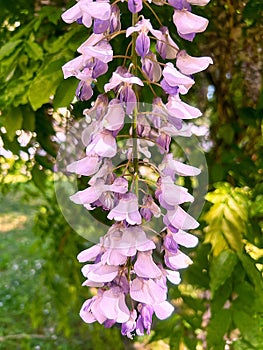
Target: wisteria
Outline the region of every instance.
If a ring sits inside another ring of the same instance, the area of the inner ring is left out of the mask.
[[[67,171],[89,177],[87,188],[71,195],[70,199],[90,211],[99,208],[106,213],[111,225],[97,244],[81,252],[78,256],[79,261],[87,264],[81,269],[85,279],[83,286],[97,288],[97,294],[84,302],[79,314],[86,323],[98,322],[106,327],[111,327],[117,323],[121,324],[121,334],[131,338],[150,333],[154,314],[160,320],[168,318],[174,311],[174,306],[167,300],[168,282],[176,285],[181,282],[178,270],[186,268],[193,262],[179,247],[190,248],[196,246],[199,240],[187,231],[198,227],[198,223],[185,209],[185,204],[195,201],[188,189],[175,183],[179,176],[195,176],[201,173],[199,169],[175,159],[171,151],[171,141],[178,136],[191,137],[191,127],[184,121],[202,116],[200,110],[188,104],[181,99],[195,83],[193,75],[207,68],[212,62],[211,57],[193,57],[177,45],[172,37],[178,36],[192,42],[196,34],[205,31],[209,20],[192,13],[192,5],[205,6],[210,0],[156,0],[152,1],[132,0],[121,2],[80,0],[61,16],[66,23],[77,22],[94,31],[78,49],[79,55],[62,67],[65,79],[73,75],[80,81],[75,95],[82,101],[87,101],[96,96],[90,109],[82,111],[85,116],[91,116],[89,125],[82,135],[82,140],[85,146],[85,157],[78,159],[67,166]],[[175,30],[173,36],[158,16],[159,6],[168,6]],[[109,69],[111,78],[104,85],[104,92],[99,94],[96,86],[100,79]],[[120,36],[129,41],[128,45],[114,47],[114,41]],[[121,21],[120,3],[122,8],[126,5],[126,19],[130,17],[130,22]],[[155,165],[151,159],[155,146],[161,160]],[[143,90],[151,97],[151,104],[143,104]],[[143,14],[145,9],[152,14],[152,18],[146,18]],[[159,221],[158,228],[152,225],[153,220]],[[115,60],[123,63],[116,68]],[[125,155],[125,161],[120,155]]]

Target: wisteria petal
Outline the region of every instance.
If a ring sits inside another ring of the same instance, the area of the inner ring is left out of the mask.
[[[182,50],[178,52],[176,59],[176,65],[177,67],[183,74],[190,75],[200,72],[206,69],[209,65],[209,64],[213,64],[213,60],[209,57],[193,57],[187,54],[185,50]]]
[[[78,254],[77,258],[79,262],[81,262],[94,261],[99,254],[101,250],[101,246],[98,244],[86,249],[80,253]]]
[[[168,210],[166,215],[164,217],[164,222],[167,226],[171,224],[176,228],[184,230],[185,229],[193,229],[198,227],[199,223],[191,216],[184,211],[180,206],[176,206],[174,210]]]
[[[192,260],[185,254],[178,250],[176,254],[172,254],[167,252],[166,250],[164,258],[166,264],[168,267],[176,270],[178,269],[182,269],[187,268],[191,263],[192,265]]]
[[[134,14],[135,13],[137,13],[141,11],[143,7],[142,2],[142,0],[128,0],[128,8],[130,12]]]
[[[101,20],[105,20],[109,19],[111,14],[110,5],[108,2],[102,1],[96,1],[98,2],[93,1],[91,1],[86,2],[82,2],[81,4],[81,8],[84,13],[88,13],[91,17],[96,18]]]
[[[84,190],[80,191],[79,191],[70,197],[70,200],[74,202],[76,204],[81,204],[92,203],[96,201],[101,195],[103,193],[104,189],[103,187],[89,187]]]
[[[93,298],[86,300],[83,304],[80,311],[80,316],[83,320],[84,322],[88,323],[92,323],[96,321],[96,319],[94,315],[92,313],[90,309],[90,306],[93,301]]]
[[[91,153],[95,153],[100,156],[103,157],[114,157],[117,151],[117,147],[116,140],[109,131],[106,130],[97,134],[92,142],[87,146],[86,151],[87,156]]]
[[[78,19],[82,17],[82,12],[79,3],[76,4],[63,13],[61,17],[62,17],[63,21],[70,24],[71,23],[72,23]]]
[[[204,6],[208,4],[210,1],[211,0],[188,0],[186,1],[192,5]]]
[[[103,295],[102,299],[100,303],[100,306],[104,313],[106,317],[120,323],[128,321],[130,317],[130,312],[125,303],[124,298],[124,294],[119,291],[117,293],[115,290],[109,289],[103,293]]]
[[[143,58],[149,53],[150,45],[150,38],[144,33],[140,33],[137,38],[136,41],[136,50],[137,54]]]
[[[178,285],[181,281],[180,273],[177,271],[176,271],[165,269],[167,279],[172,283],[177,285],[177,283]]]
[[[140,302],[147,304],[153,305],[154,304],[158,304],[166,300],[166,291],[159,285],[151,279],[147,280],[144,280],[139,278],[135,278],[131,283],[130,294],[132,298],[133,299]]]
[[[111,131],[118,130],[122,128],[124,124],[125,113],[123,108],[119,100],[115,99],[109,103],[107,114],[104,116],[103,121],[103,125],[106,129]]]
[[[84,59],[82,55],[81,55],[69,61],[65,64],[62,67],[63,74],[65,79],[66,79],[71,76],[77,76],[79,73],[82,68],[83,70],[84,64]]]
[[[95,282],[109,282],[113,280],[118,274],[119,267],[118,266],[106,265],[102,265],[99,263],[100,264],[96,264],[97,266],[94,264],[88,273],[86,277],[91,280]]]
[[[168,302],[167,301],[161,302],[163,303],[153,305],[153,308],[156,315],[158,319],[163,320],[169,317],[170,317],[174,310],[174,306]]]
[[[113,208],[109,213],[107,217],[111,220],[113,219],[117,221],[128,220],[126,221],[132,225],[139,224],[141,224],[142,220],[138,210],[138,199],[136,195],[132,193],[128,193],[128,194],[123,195],[116,207]]]
[[[163,70],[163,76],[165,80],[170,86],[174,87],[178,87],[180,93],[185,95],[195,82],[193,79],[183,74],[178,70],[174,67],[172,63],[167,63],[164,69]]]
[[[162,274],[161,270],[160,270],[154,262],[152,256],[152,251],[147,251],[149,252],[138,252],[137,259],[134,265],[134,270],[137,276],[147,278],[157,278],[161,276]]]
[[[181,100],[178,94],[171,96],[169,96],[168,102],[166,105],[168,112],[173,116],[180,119],[193,119],[201,116],[202,114],[200,110],[195,107],[191,106],[187,104]]]
[[[198,243],[198,239],[197,237],[182,230],[179,230],[177,233],[173,234],[174,239],[178,244],[183,246],[189,248],[195,247]]]
[[[98,171],[102,161],[98,155],[94,154],[83,158],[68,165],[66,169],[70,172],[75,173],[79,175],[90,176],[97,172]]]
[[[177,28],[178,32],[185,34],[199,33],[205,31],[207,27],[209,22],[207,19],[200,16],[194,14],[186,10],[181,11],[179,10],[174,10],[173,21]]]

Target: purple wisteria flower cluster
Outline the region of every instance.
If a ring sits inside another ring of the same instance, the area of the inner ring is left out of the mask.
[[[85,146],[85,157],[68,165],[67,171],[89,177],[88,187],[74,194],[70,198],[74,203],[82,205],[89,211],[99,208],[107,213],[107,218],[113,223],[97,244],[81,252],[78,256],[79,261],[85,263],[82,272],[86,279],[83,285],[97,289],[97,294],[84,302],[80,312],[82,318],[86,323],[98,322],[106,327],[111,327],[117,323],[121,324],[121,332],[129,338],[150,333],[153,315],[162,320],[170,316],[175,307],[167,301],[167,281],[177,285],[181,282],[178,270],[186,268],[193,261],[180,250],[181,246],[189,248],[196,246],[198,239],[187,231],[198,227],[198,222],[183,209],[182,205],[193,202],[194,198],[187,189],[175,183],[179,176],[195,176],[201,173],[199,169],[176,160],[170,150],[172,138],[178,136],[191,137],[191,127],[184,121],[202,116],[200,110],[183,102],[180,95],[185,95],[195,82],[193,75],[207,68],[212,62],[211,57],[192,57],[175,43],[167,28],[158,17],[158,7],[165,6],[173,11],[172,19],[179,37],[192,42],[197,33],[204,32],[209,20],[192,13],[192,5],[205,6],[210,0],[128,0],[124,18],[130,18],[130,24],[123,23],[118,0],[112,3],[106,0],[80,0],[61,16],[66,23],[77,22],[94,31],[78,49],[78,56],[63,66],[64,78],[74,76],[80,81],[75,95],[82,101],[87,101],[96,96],[90,108],[82,111],[86,117],[91,116],[89,125],[82,135],[82,141]],[[123,63],[114,70],[109,81],[105,84],[103,93],[97,94],[96,84],[109,68],[109,63],[123,58]],[[143,102],[141,98],[145,89],[152,97],[151,108],[140,107]],[[113,52],[113,41],[121,37],[130,44],[118,48],[119,52]],[[157,146],[160,162],[156,165],[151,162],[151,150]],[[153,220],[161,220],[161,228],[156,231],[151,225]],[[152,20],[143,16],[145,8],[152,13]],[[126,156],[125,160],[116,164],[116,158],[121,154]],[[120,7],[124,8],[124,0]]]

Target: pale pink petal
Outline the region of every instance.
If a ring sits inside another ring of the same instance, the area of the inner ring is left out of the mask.
[[[93,287],[97,288],[105,286],[104,285],[104,283],[102,282],[96,282],[88,280],[85,280],[82,284],[82,286]]]
[[[159,168],[162,172],[163,170],[173,176],[175,174],[182,176],[194,176],[199,175],[201,171],[197,168],[189,165],[187,165],[181,162],[174,160],[172,154],[167,154],[163,161],[159,167]]]
[[[103,297],[98,297],[91,306],[91,311],[95,317],[97,321],[101,324],[103,324],[107,319],[107,318],[104,313],[104,311],[101,307],[100,305],[102,298]]]
[[[161,270],[160,270],[154,262],[152,256],[152,251],[147,251],[149,252],[138,252],[137,259],[134,265],[134,270],[136,274],[140,277],[149,278],[157,278],[161,276],[162,274]]]
[[[150,294],[149,295],[148,287],[144,280],[137,278],[135,278],[131,283],[130,292],[131,298],[134,300],[148,304],[152,304],[152,300],[153,301]]]
[[[166,297],[166,290],[165,290],[159,285],[151,279],[147,280],[144,280],[139,278],[135,278],[131,283],[130,294],[132,299],[143,303],[152,305],[157,303],[157,304],[162,302],[165,301]]]
[[[207,27],[209,22],[207,19],[200,16],[194,14],[186,10],[174,10],[173,21],[177,28],[178,32],[185,34],[197,33],[205,31]]]
[[[178,244],[183,246],[189,248],[195,247],[198,243],[198,239],[197,237],[182,230],[177,231],[179,232],[173,234],[173,237],[174,239]]]
[[[195,219],[184,211],[180,206],[176,206],[174,210],[168,210],[167,213],[164,218],[167,218],[170,223],[176,228],[184,230],[197,228],[199,224]]]
[[[114,72],[113,72],[112,76],[109,82],[110,83],[105,84],[104,87],[104,91],[107,92],[113,89],[118,86],[122,82],[122,78],[118,73]]]
[[[78,52],[83,54],[85,51],[85,49],[88,45],[88,47],[97,45],[97,44],[103,40],[105,40],[105,38],[104,34],[96,34],[92,33],[85,42],[81,44],[77,50]],[[100,95],[101,97],[103,96],[101,95]]]
[[[128,190],[128,181],[122,177],[117,177],[114,181],[112,185],[109,185],[109,190],[116,193],[120,193],[123,194],[127,192]]]
[[[116,140],[109,131],[106,130],[97,134],[92,142],[87,146],[86,151],[87,156],[91,153],[95,153],[100,156],[103,157],[113,157],[116,155],[117,151],[117,147]]]
[[[128,214],[127,212],[126,221],[132,225],[141,224],[142,220],[141,216],[138,210],[136,208],[134,211],[130,211]]]
[[[93,187],[86,188],[85,190],[79,191],[70,197],[70,200],[76,204],[85,204],[92,203],[99,199],[104,190],[103,186],[99,187],[91,186]]]
[[[170,176],[167,176],[162,178],[161,183],[161,191],[162,191],[161,195],[164,201],[168,204],[173,206],[174,205],[181,204],[187,202],[193,202],[194,198],[192,195],[188,193],[188,189],[184,188],[185,187],[175,185],[173,181]]]
[[[111,49],[106,49],[96,46],[97,47],[91,46],[86,46],[85,49],[83,49],[85,57],[88,58],[96,58],[101,61],[105,63],[112,61],[113,57],[113,50]]]
[[[180,99],[179,95],[173,95],[168,98],[168,102],[166,105],[168,112],[173,116],[180,119],[191,119],[199,117],[202,115],[201,111],[195,107],[189,105],[184,102]]]
[[[194,84],[194,80],[191,78],[181,73],[174,67],[172,63],[167,63],[164,69],[163,70],[163,75],[164,77],[171,86],[176,86],[184,84],[187,85],[192,85]]]
[[[122,292],[119,296],[119,300],[118,305],[119,309],[118,312],[118,316],[116,320],[116,322],[123,323],[128,321],[130,317],[130,311],[127,306],[125,302],[125,296]]]
[[[165,269],[167,279],[172,283],[177,285],[178,284],[181,282],[180,273],[177,271],[176,271]]]
[[[105,251],[105,252],[101,257],[101,262],[104,264],[112,265],[117,266],[125,264],[127,260],[127,256],[123,255],[120,249],[109,249]]]
[[[142,18],[135,26],[127,28],[126,33],[126,37],[130,36],[132,33],[137,32],[142,32],[146,34],[150,31],[153,36],[158,39],[161,40],[162,36],[163,35],[161,31],[157,30],[154,30],[151,24],[149,19],[146,19],[142,16],[141,15]]]
[[[84,57],[81,55],[69,61],[65,64],[62,67],[63,74],[65,79],[66,79],[71,76],[77,76],[83,68],[84,66]]]
[[[170,252],[166,251],[165,256],[165,260],[167,259],[169,262],[169,267],[170,267],[177,270],[177,269],[181,269],[186,268],[191,264],[193,263],[191,259],[185,254],[178,250],[176,254],[168,253]]]
[[[153,308],[156,315],[158,319],[162,320],[167,318],[170,317],[174,310],[174,306],[169,303],[169,302],[166,301],[162,302],[163,303],[153,305]]]
[[[111,14],[110,5],[108,2],[101,1],[93,2],[94,1],[86,3],[85,3],[81,5],[83,12],[89,13],[91,17],[103,20],[105,20],[109,19]]]
[[[135,255],[137,250],[140,251],[144,251],[154,249],[156,247],[153,241],[147,238],[146,233],[138,226],[132,226],[127,228],[123,231],[122,241],[122,245],[123,249],[127,248],[123,253],[123,255],[125,251],[125,256],[131,256]]]
[[[210,1],[211,0],[187,0],[187,2],[193,5],[203,6],[207,5]]]
[[[94,264],[92,270],[90,268],[90,270],[86,276],[89,279],[95,282],[109,282],[113,280],[118,274],[119,267],[117,266],[105,265],[101,265],[99,262],[98,264]]]
[[[95,154],[83,158],[70,164],[66,168],[68,172],[72,172],[77,174],[80,175],[88,176],[92,175],[98,171],[101,164],[101,161],[99,156]]]
[[[130,192],[129,192],[122,197],[116,207],[113,208],[109,213],[107,217],[111,220],[113,219],[117,221],[120,221],[125,220],[132,225],[138,224],[142,224],[141,223],[142,220],[138,210],[138,199],[136,195]]]
[[[61,17],[62,17],[63,21],[65,21],[67,23],[71,23],[75,21],[81,17],[82,17],[82,12],[79,3],[78,3],[63,13]]]
[[[163,76],[165,80],[170,86],[179,88],[179,93],[184,94],[186,94],[191,87],[195,83],[193,79],[183,74],[173,66],[174,65],[170,62],[166,64],[164,69],[163,70]]]
[[[83,25],[87,27],[88,28],[90,28],[92,25],[92,18],[89,13],[83,13],[82,20]]]
[[[125,113],[123,108],[121,104],[118,100],[112,100],[109,105],[108,108],[107,112],[102,121],[103,125],[106,129],[111,131],[118,130],[122,128],[124,124]]]
[[[96,321],[96,319],[92,313],[91,312],[90,307],[93,302],[94,302],[94,298],[92,298],[87,300],[83,303],[83,304],[80,311],[80,316],[83,320],[84,322],[88,323],[92,323]]]
[[[115,320],[117,322],[122,323],[128,321],[130,317],[130,312],[128,308],[125,303],[124,294],[119,291],[118,292],[114,290],[110,289],[103,293],[102,299],[100,303],[100,306],[107,319]]]
[[[179,70],[184,74],[189,75],[205,70],[209,65],[209,64],[213,64],[213,60],[209,57],[193,57],[187,54],[185,50],[181,50],[177,55],[176,60],[176,65]]]
[[[104,87],[105,92],[107,92],[111,90],[117,86],[122,82],[130,84],[136,84],[142,86],[144,85],[142,81],[138,77],[134,76],[130,77],[124,77],[119,74],[115,72],[113,72],[112,76],[109,83],[105,84]]]
[[[79,262],[81,262],[94,261],[99,254],[101,250],[101,246],[97,244],[87,249],[86,249],[78,254],[77,258]]]

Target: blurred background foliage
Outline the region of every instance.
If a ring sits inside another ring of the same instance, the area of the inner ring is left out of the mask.
[[[205,204],[200,220],[200,228],[194,232],[200,239],[200,245],[190,252],[194,264],[186,271],[182,271],[182,285],[170,288],[170,298],[176,307],[176,313],[169,319],[155,324],[151,335],[131,342],[121,337],[117,328],[107,329],[95,324],[86,325],[79,319],[78,312],[83,301],[91,292],[81,286],[82,278],[79,265],[75,258],[78,252],[90,244],[72,230],[63,217],[57,204],[52,181],[55,160],[60,143],[72,122],[72,118],[81,118],[83,108],[90,107],[90,102],[72,102],[77,82],[73,79],[63,80],[61,66],[76,55],[76,49],[88,34],[88,30],[76,24],[68,26],[60,20],[61,12],[76,2],[63,0],[8,0],[0,0],[0,170],[1,209],[0,218],[1,249],[0,266],[1,273],[0,312],[0,350],[15,349],[112,349],[230,350],[263,350],[263,235],[263,181],[262,132],[263,98],[262,80],[263,58],[262,44],[263,30],[263,2],[259,0],[213,0],[204,8],[198,8],[194,11],[210,19],[208,31],[194,39],[195,45],[181,42],[190,54],[212,56],[215,65],[198,75],[196,83],[188,97],[188,102],[197,105],[205,112],[198,122],[206,131],[199,137],[206,153],[209,173],[209,186]],[[180,44],[172,23],[165,20],[167,9],[158,8],[161,20],[170,28],[173,38]],[[103,84],[109,77],[114,66],[97,87],[95,95],[101,92]]]

